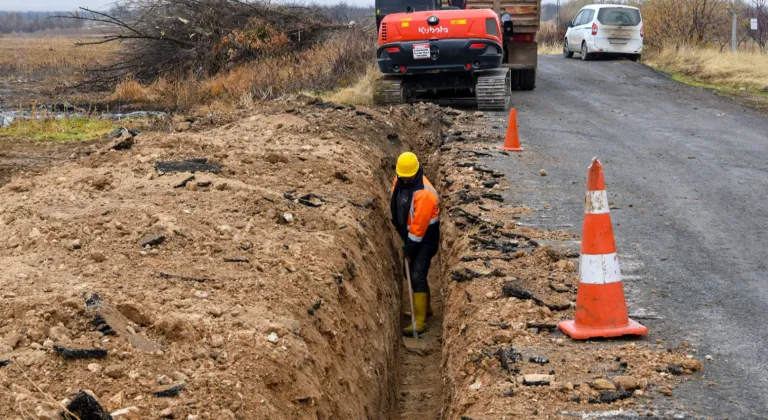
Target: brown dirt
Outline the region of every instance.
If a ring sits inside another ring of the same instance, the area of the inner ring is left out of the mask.
[[[64,162],[78,149],[96,142],[80,143],[72,143],[53,145],[40,144],[14,139],[5,138],[0,141],[0,187],[8,183],[13,175],[18,173],[20,178],[31,176],[54,164]]]
[[[396,409],[397,357],[399,342],[399,264],[388,215],[388,195],[394,159],[406,141],[429,143],[437,129],[434,107],[409,107],[390,112],[328,108],[320,104],[289,101],[240,112],[230,124],[173,134],[143,133],[129,152],[104,151],[98,143],[67,162],[32,175],[17,173],[0,191],[0,256],[2,289],[0,297],[0,358],[11,362],[0,370],[0,418],[37,418],[56,410],[79,390],[87,389],[111,410],[136,406],[134,414],[117,418],[155,418],[161,413],[181,419],[193,414],[203,418],[386,418]],[[173,188],[189,174],[158,176],[152,166],[157,161],[204,157],[223,165],[221,174],[198,174],[185,187]],[[103,336],[90,322],[92,313],[84,308],[83,293],[94,292],[128,319],[117,336]],[[66,361],[52,350],[53,344],[76,348],[107,349],[106,359]],[[154,398],[151,392],[184,382],[180,397]],[[141,249],[139,239],[154,232],[167,237],[160,245]],[[166,350],[147,352],[133,347],[131,337],[162,345]],[[311,193],[315,208],[289,200]],[[246,258],[249,262],[225,262],[231,258]],[[285,224],[284,213],[293,215],[293,222]],[[196,186],[207,179],[211,186]]]
[[[398,387],[398,415],[391,417],[403,420],[437,420],[442,418],[442,403],[443,387],[441,366],[442,332],[442,299],[440,295],[440,277],[441,269],[438,256],[430,269],[430,286],[432,293],[431,304],[433,311],[433,315],[427,319],[428,330],[416,339],[412,337],[404,337],[400,364],[400,379]],[[408,290],[403,291],[402,307],[407,309],[410,305],[408,299]],[[401,329],[411,325],[411,317],[402,316]],[[402,286],[407,288],[407,283]]]
[[[12,182],[0,186],[0,263],[5,268],[0,274],[0,359],[11,363],[0,369],[0,418],[45,418],[79,390],[89,390],[110,410],[133,407],[137,410],[117,418],[266,418],[356,418],[446,419],[561,418],[565,413],[626,409],[652,413],[653,399],[665,397],[683,377],[665,371],[671,364],[698,368],[685,347],[672,349],[644,340],[573,342],[559,333],[527,327],[527,323],[551,324],[572,317],[577,283],[577,252],[562,247],[573,240],[569,233],[518,227],[515,222],[531,210],[508,207],[481,194],[501,194],[507,185],[500,173],[488,173],[477,156],[496,153],[500,138],[485,131],[488,121],[465,114],[452,117],[432,106],[399,107],[387,110],[337,109],[302,98],[231,114],[216,126],[192,125],[192,131],[172,134],[143,133],[130,151],[104,151],[104,141],[46,154],[16,145],[1,150],[9,160],[28,154],[33,172],[5,165]],[[417,342],[399,337],[399,330],[410,322],[398,313],[405,298],[397,242],[389,225],[388,195],[395,155],[404,148],[416,150],[441,194],[443,242],[430,277],[435,316],[429,320],[430,331]],[[203,156],[223,165],[221,174],[198,174],[184,187],[174,188],[192,174],[156,175],[154,162]],[[609,404],[595,404],[594,379],[611,379],[631,375],[643,387],[631,397]],[[105,301],[99,311],[119,334],[105,336],[90,323],[95,310],[85,308],[83,293],[96,292]],[[52,350],[53,345],[108,350],[106,359],[65,361]],[[501,287],[510,284],[532,293],[541,303],[504,296]],[[524,386],[523,374],[551,374],[550,386]],[[524,357],[503,369],[497,350],[513,348]],[[185,384],[179,397],[155,398],[151,393],[178,383]],[[143,249],[137,244],[145,235],[160,233],[167,239],[159,245]],[[463,130],[463,137],[447,132],[439,152],[434,138],[440,126]],[[527,361],[534,355],[550,360],[542,365]],[[501,183],[489,189],[481,185],[493,179]],[[453,278],[482,276],[460,283]],[[500,252],[487,247],[512,245]]]
[[[565,412],[588,412],[631,408],[642,413],[652,413],[653,398],[668,398],[663,394],[685,377],[657,371],[666,369],[670,364],[698,364],[687,359],[687,348],[665,349],[662,343],[652,343],[645,339],[630,339],[576,342],[556,331],[527,327],[527,323],[552,324],[573,317],[578,280],[578,250],[563,249],[572,235],[565,232],[544,231],[516,226],[515,220],[530,211],[524,208],[509,208],[491,199],[471,200],[487,192],[499,193],[507,188],[504,179],[485,172],[476,152],[513,160],[497,151],[503,140],[498,135],[484,131],[489,124],[487,119],[464,114],[456,118],[455,124],[447,135],[441,148],[441,176],[437,183],[443,197],[443,236],[444,263],[449,268],[442,277],[445,294],[443,306],[444,343],[443,358],[445,385],[445,418],[495,419],[516,418],[565,418]],[[602,378],[612,381],[617,376],[633,376],[642,386],[632,397],[609,404],[595,404],[590,401],[601,396],[592,381]],[[499,242],[518,241],[518,248],[504,252],[479,248],[472,236]],[[503,295],[502,287],[508,284],[532,293],[542,304]],[[522,354],[522,360],[509,364],[509,370],[503,369],[497,350],[511,348]],[[525,374],[550,374],[550,386],[525,386],[522,379]],[[452,279],[453,273],[464,273],[466,268],[485,276],[461,283]],[[537,356],[549,359],[547,364],[532,363],[528,358]],[[502,182],[492,188],[483,187],[483,183],[494,179]],[[510,239],[506,234],[520,234],[530,237],[534,242],[521,238]],[[456,211],[457,207],[483,219],[478,220]]]

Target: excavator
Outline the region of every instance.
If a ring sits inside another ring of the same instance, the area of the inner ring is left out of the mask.
[[[535,33],[538,27],[539,0],[483,0],[470,0],[476,8],[468,8],[467,0],[451,0],[446,7],[439,0],[376,0],[376,18],[378,29],[377,64],[383,76],[374,83],[374,104],[389,105],[421,101],[460,103],[475,100],[479,110],[505,110],[510,102],[511,90],[529,90],[535,88],[536,54]],[[523,34],[515,34],[516,25],[523,29]]]

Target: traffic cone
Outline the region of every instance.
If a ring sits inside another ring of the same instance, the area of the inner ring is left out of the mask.
[[[577,294],[575,320],[559,322],[558,328],[573,339],[579,340],[600,337],[616,337],[626,335],[647,335],[647,328],[629,318],[625,301],[619,263],[616,252],[616,248],[609,211],[609,207],[601,163],[595,157],[588,171],[587,188],[585,204],[586,208],[583,226],[580,265],[580,282]]]
[[[521,146],[518,131],[517,116],[515,107],[510,110],[509,120],[506,133],[504,145],[501,150],[508,151],[522,152],[524,150]]]

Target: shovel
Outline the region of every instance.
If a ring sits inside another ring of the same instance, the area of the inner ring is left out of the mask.
[[[414,339],[418,339],[417,325],[416,324],[414,306],[413,292],[412,288],[410,270],[409,262],[407,258],[404,258],[405,267],[406,275],[408,286],[410,306],[411,313],[411,317],[413,336]]]

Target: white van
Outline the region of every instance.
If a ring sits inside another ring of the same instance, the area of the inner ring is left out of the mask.
[[[644,30],[640,10],[634,7],[619,5],[602,4],[587,6],[581,9],[573,21],[566,21],[567,30],[564,41],[563,54],[566,58],[571,58],[575,52],[580,53],[582,60],[588,60],[597,55],[623,55],[634,61],[640,60],[643,48]]]

